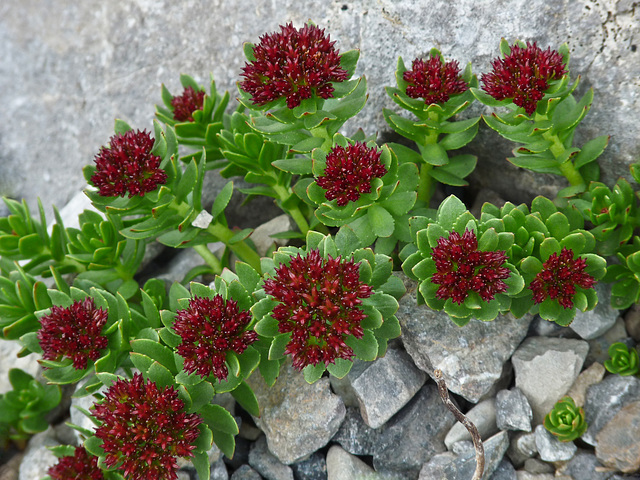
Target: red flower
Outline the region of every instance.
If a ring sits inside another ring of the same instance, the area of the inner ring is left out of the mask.
[[[141,196],[156,189],[158,185],[166,183],[167,177],[166,173],[160,167],[161,157],[151,154],[154,141],[147,132],[138,130],[137,132],[129,131],[124,134],[117,134],[111,137],[109,147],[103,146],[95,157],[96,169],[90,180],[98,188],[100,196],[125,196],[128,191],[129,199],[137,194]]]
[[[291,23],[280,27],[280,33],[266,34],[260,38],[260,43],[255,46],[253,53],[256,60],[245,64],[241,75],[245,78],[240,84],[241,89],[252,95],[252,102],[257,105],[263,105],[286,96],[288,108],[293,108],[301,104],[301,100],[310,98],[313,92],[321,98],[332,98],[334,89],[330,82],[341,82],[347,80],[347,71],[340,67],[340,56],[329,36],[324,34],[324,30],[312,25],[306,25],[298,30]]]
[[[185,358],[184,367],[185,371],[189,373],[197,372],[203,379],[213,372],[214,376],[221,380],[226,380],[228,373],[225,363],[227,352],[232,351],[238,354],[242,354],[250,344],[256,341],[258,337],[256,332],[243,330],[251,321],[251,313],[247,311],[238,311],[237,302],[231,300],[225,301],[222,296],[216,295],[213,299],[196,297],[190,300],[188,308],[177,312],[176,320],[173,327],[176,333],[182,337],[182,342],[177,348],[177,352]]]
[[[586,266],[586,262],[584,258],[578,258],[574,260],[574,253],[571,249],[563,248],[559,256],[554,252],[543,265],[542,269],[528,287],[532,290],[535,304],[541,303],[548,297],[552,299],[558,299],[559,304],[566,309],[573,307],[573,297],[576,292],[576,286],[586,289],[592,288],[596,283],[595,279],[590,275],[584,272]]]
[[[525,49],[516,44],[511,47],[511,53],[501,59],[495,59],[491,62],[493,69],[491,73],[482,75],[483,89],[490,95],[498,100],[512,98],[514,104],[525,109],[528,115],[534,114],[538,101],[542,99],[545,91],[549,88],[549,82],[560,78],[567,73],[562,55],[557,51],[549,49],[543,50],[536,46],[535,42],[531,45],[528,41]]]
[[[57,463],[48,469],[47,474],[54,480],[70,480],[74,479],[91,480],[103,480],[104,478],[102,471],[98,466],[96,457],[88,455],[84,447],[76,447],[74,456],[65,456],[59,459]]]
[[[446,299],[451,298],[454,303],[462,304],[467,297],[470,291],[476,291],[484,301],[493,300],[496,293],[501,293],[507,291],[507,285],[502,281],[510,276],[510,270],[503,266],[507,258],[504,251],[478,251],[477,237],[473,231],[465,230],[462,237],[455,231],[451,232],[448,238],[440,237],[431,254],[438,272],[431,277],[431,282],[440,286],[435,294],[438,299]]]
[[[97,360],[100,356],[100,350],[107,348],[108,340],[101,333],[103,326],[107,323],[108,314],[106,310],[95,307],[93,298],[88,297],[82,301],[75,301],[69,308],[63,308],[59,306],[51,306],[51,314],[44,316],[41,320],[41,328],[38,333],[39,342],[43,352],[43,359],[57,361],[65,357],[72,358],[74,368],[80,370],[86,368],[88,359]]]
[[[171,104],[173,108],[174,119],[180,122],[193,122],[194,120],[192,115],[195,111],[203,109],[203,104],[205,92],[200,90],[196,90],[190,86],[185,88],[183,94],[180,96],[174,96],[171,101]]]
[[[323,259],[317,250],[311,250],[304,258],[299,254],[293,258],[288,266],[283,264],[276,270],[276,277],[265,282],[264,291],[280,302],[273,310],[272,315],[279,323],[279,332],[284,333],[293,333],[284,353],[292,355],[294,368],[300,370],[309,365],[316,365],[322,361],[327,365],[335,362],[336,358],[351,360],[354,354],[353,350],[345,344],[345,339],[349,334],[361,339],[364,333],[360,323],[366,316],[358,306],[362,303],[362,298],[368,298],[372,293],[371,287],[359,280],[359,265],[351,261],[341,261],[341,257]]]
[[[406,89],[406,94],[412,98],[424,98],[426,104],[442,104],[449,100],[450,96],[464,92],[469,88],[467,83],[462,78],[460,74],[460,69],[457,61],[444,62],[439,55],[431,56],[427,61],[420,59],[415,59],[412,64],[412,70],[405,71],[403,75],[403,79],[410,84]]]
[[[387,172],[387,168],[380,162],[381,153],[375,148],[368,148],[362,141],[346,147],[334,146],[326,158],[326,167],[323,175],[317,179],[317,184],[328,192],[324,195],[328,200],[337,199],[338,206],[344,206],[350,201],[357,201],[361,194],[371,192],[371,179],[384,176]]]
[[[199,435],[198,425],[203,421],[198,415],[183,413],[184,402],[179,399],[177,390],[169,386],[159,389],[155,383],[150,381],[146,383],[141,374],[137,373],[131,380],[119,379],[108,389],[102,402],[95,405],[94,415],[102,424],[96,429],[95,436],[103,441],[102,447],[106,453],[105,463],[108,467],[119,466],[128,480],[144,480],[177,479],[176,472],[177,468],[176,457],[193,457],[192,450],[196,448],[193,443]]]

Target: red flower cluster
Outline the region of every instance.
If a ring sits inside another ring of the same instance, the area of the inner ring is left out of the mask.
[[[324,30],[312,25],[306,25],[298,30],[291,23],[280,27],[280,33],[266,34],[260,38],[260,43],[255,46],[253,53],[256,60],[245,64],[241,74],[245,79],[240,83],[240,87],[252,96],[253,104],[262,105],[286,96],[288,108],[293,108],[301,104],[301,100],[311,98],[313,91],[321,98],[333,98],[334,87],[329,82],[341,82],[347,80],[347,71],[341,67],[339,51],[333,47],[336,42],[331,42],[329,35],[325,35]]]
[[[203,421],[197,414],[187,414],[182,411],[184,404],[178,397],[178,392],[172,387],[165,387],[160,390],[154,382],[145,383],[141,374],[135,374],[132,380],[119,379],[108,389],[102,402],[95,405],[94,415],[102,424],[96,429],[95,436],[103,441],[102,447],[106,453],[105,463],[109,468],[122,463],[118,468],[122,470],[126,478],[132,480],[159,480],[163,479],[176,480],[177,461],[175,457],[190,457],[195,446],[193,443],[199,435],[198,425]]]
[[[123,134],[117,134],[111,137],[109,147],[103,146],[95,157],[96,169],[90,180],[98,188],[100,196],[125,196],[128,192],[129,198],[137,195],[143,195],[156,189],[158,185],[166,183],[167,177],[166,173],[160,167],[161,157],[151,154],[154,142],[149,133],[139,130],[135,132],[131,130]]]
[[[595,279],[590,275],[584,272],[586,266],[586,262],[584,258],[578,258],[574,260],[574,254],[571,249],[563,248],[560,254],[553,253],[543,265],[542,271],[537,274],[535,278],[528,287],[532,290],[534,302],[538,304],[542,302],[548,297],[552,299],[558,299],[559,304],[566,309],[573,307],[573,297],[576,292],[576,286],[586,289],[592,288],[596,283]]]
[[[457,61],[444,62],[439,55],[430,56],[427,61],[420,59],[415,59],[412,64],[412,70],[405,71],[403,75],[403,79],[410,84],[406,89],[406,94],[412,98],[424,98],[426,104],[441,104],[447,102],[452,95],[462,93],[470,88],[460,75],[460,69]]]
[[[542,99],[545,91],[549,88],[549,81],[562,78],[567,72],[562,55],[557,51],[551,49],[543,50],[537,46],[535,42],[531,45],[528,41],[525,49],[516,44],[511,47],[511,53],[503,58],[494,59],[491,63],[493,68],[492,72],[482,75],[483,89],[490,95],[498,100],[512,98],[514,104],[525,109],[528,115],[534,114],[538,101]]]
[[[173,109],[174,119],[180,122],[193,122],[193,112],[203,109],[203,104],[205,92],[200,90],[196,90],[190,86],[185,88],[183,94],[180,96],[174,96],[171,102]]]
[[[258,339],[257,332],[243,330],[251,321],[251,313],[247,311],[239,311],[236,301],[231,300],[225,301],[222,296],[216,295],[213,299],[196,297],[190,300],[188,309],[178,310],[173,329],[182,339],[182,343],[178,346],[176,351],[185,358],[184,367],[185,371],[189,373],[197,372],[201,377],[206,378],[211,373],[220,380],[226,380],[228,373],[228,369],[225,363],[227,352],[232,351],[238,354],[243,353],[247,347]]]
[[[355,264],[352,260],[342,262],[340,257],[334,259],[330,256],[326,259],[321,257],[318,250],[312,250],[304,257],[298,254],[288,266],[283,264],[276,270],[276,277],[265,282],[264,291],[280,302],[273,310],[272,315],[279,323],[279,332],[284,333],[292,332],[291,339],[287,345],[285,353],[292,355],[294,368],[300,370],[309,365],[316,365],[322,361],[327,365],[335,362],[336,358],[351,360],[355,352],[345,343],[346,336],[351,335],[361,339],[364,333],[360,323],[366,316],[358,306],[362,303],[361,299],[371,297],[372,291],[370,286],[361,282],[359,278],[359,264]]]
[[[435,294],[438,299],[446,299],[451,298],[454,303],[462,304],[467,297],[470,291],[475,291],[487,302],[494,299],[495,294],[505,292],[508,286],[502,281],[510,276],[510,270],[503,266],[507,258],[504,251],[477,251],[478,244],[476,234],[467,229],[461,237],[456,231],[451,232],[448,238],[440,237],[431,254],[438,272],[431,277],[431,282],[440,286]]]
[[[60,458],[56,464],[48,469],[47,474],[54,480],[69,480],[73,479],[94,480],[103,480],[104,478],[102,471],[98,466],[96,457],[88,455],[84,447],[76,447],[75,452],[73,456],[67,456]]]
[[[357,201],[361,194],[371,192],[371,179],[382,177],[388,172],[386,168],[380,161],[381,153],[374,147],[370,148],[361,142],[357,142],[344,148],[338,145],[334,146],[326,158],[326,167],[323,176],[317,178],[317,184],[328,192],[324,196],[329,200],[337,199],[338,206],[347,205],[349,201]]]
[[[69,308],[63,308],[59,306],[53,306],[49,315],[44,316],[41,320],[41,328],[38,333],[39,342],[43,352],[43,359],[57,361],[65,357],[72,358],[74,368],[79,370],[87,368],[88,358],[95,361],[99,358],[101,350],[107,347],[108,339],[100,334],[109,317],[107,311],[101,308],[96,308],[93,298],[89,297],[82,301],[75,301]]]

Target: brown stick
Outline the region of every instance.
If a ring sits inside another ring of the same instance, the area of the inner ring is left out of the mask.
[[[449,397],[448,390],[441,370],[437,369],[433,372],[437,384],[440,396],[443,402],[446,406],[453,414],[458,421],[464,425],[471,435],[475,450],[476,462],[476,468],[472,480],[480,480],[483,474],[485,461],[483,444],[479,433],[476,427],[456,406]]]

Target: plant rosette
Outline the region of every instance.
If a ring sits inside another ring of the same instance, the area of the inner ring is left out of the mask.
[[[309,152],[314,148],[323,147],[327,152],[331,146],[331,139],[348,119],[354,117],[365,105],[367,98],[365,76],[351,80],[360,54],[357,49],[340,54],[323,30],[310,23],[300,29],[296,29],[290,24],[281,27],[281,31],[263,35],[259,44],[245,43],[243,48],[247,60],[242,75],[245,79],[238,83],[239,102],[251,111],[250,126],[274,142],[289,145],[296,152]]]
[[[610,358],[603,363],[608,372],[624,376],[636,375],[640,369],[640,361],[638,351],[634,348],[630,348],[622,342],[616,342],[609,347],[608,352]]]
[[[46,430],[49,426],[49,422],[45,417],[50,411],[60,403],[62,396],[59,386],[55,385],[42,384],[30,375],[17,368],[9,369],[8,376],[12,390],[0,395],[0,446],[6,439],[2,436],[6,434],[8,438],[20,444],[28,439],[32,434]]]
[[[408,228],[408,212],[415,204],[418,173],[414,163],[398,164],[396,156],[386,145],[378,149],[374,142],[352,142],[338,133],[333,138],[334,146],[328,155],[321,149],[314,149],[310,159],[300,159],[314,176],[299,180],[293,190],[307,203],[316,207],[315,215],[322,224],[333,227],[348,225],[361,239],[361,246],[373,245],[377,238],[376,252],[390,254],[398,241],[407,242],[411,240]]]
[[[495,319],[497,315],[510,309],[512,299],[524,288],[524,282],[518,271],[510,262],[506,254],[513,244],[514,236],[511,232],[499,231],[492,226],[477,220],[457,197],[452,195],[442,202],[433,221],[425,217],[415,217],[411,219],[411,228],[415,241],[404,248],[400,254],[403,271],[409,276],[419,282],[417,298],[419,304],[426,303],[430,308],[440,311],[444,310],[457,325],[464,326],[473,317],[487,322]]]
[[[584,434],[588,426],[585,419],[584,408],[576,406],[574,401],[570,396],[566,396],[557,402],[553,408],[545,417],[543,423],[545,428],[562,442],[570,442],[578,438]]]
[[[226,91],[222,96],[215,85],[215,81],[211,77],[209,94],[192,77],[183,74],[179,77],[184,90],[181,95],[173,95],[163,84],[161,93],[164,107],[156,105],[156,117],[163,123],[174,128],[179,144],[195,151],[181,157],[182,162],[189,163],[193,157],[199,160],[203,155],[203,147],[206,160],[205,169],[214,169],[228,164],[221,152],[217,137],[222,130],[228,126],[230,115],[225,112],[229,102],[230,96]]]
[[[392,129],[404,137],[414,141],[418,148],[418,152],[403,145],[394,143],[388,144],[398,156],[400,163],[410,161],[420,166],[420,177],[421,189],[418,195],[419,199],[426,202],[433,192],[432,178],[440,183],[457,186],[468,185],[464,179],[475,167],[477,159],[474,155],[465,154],[449,157],[448,151],[459,149],[468,144],[477,134],[480,116],[452,122],[453,117],[464,111],[475,100],[468,87],[478,87],[477,78],[472,73],[470,63],[461,74],[456,61],[445,62],[437,49],[432,49],[426,61],[415,59],[411,71],[406,68],[400,56],[395,74],[398,87],[386,87],[386,92],[397,105],[415,116],[418,120],[408,119],[388,109],[383,110],[384,118]]]
[[[640,237],[634,236],[631,242],[620,247],[616,255],[618,263],[613,263],[607,267],[607,273],[603,280],[607,282],[613,282],[612,291],[612,306],[617,309],[623,310],[628,308],[640,301]]]
[[[509,252],[509,257],[524,279],[526,287],[512,302],[511,309],[517,318],[528,312],[539,313],[541,317],[564,326],[570,325],[578,309],[585,311],[593,309],[597,303],[597,295],[593,287],[595,281],[603,278],[606,271],[606,260],[591,252],[595,249],[595,240],[593,235],[584,229],[584,218],[576,208],[569,207],[561,211],[547,198],[541,196],[534,198],[530,209],[524,204],[517,207],[507,202],[501,209],[488,203],[483,206],[481,220],[494,227],[512,233],[515,241]]]
[[[569,60],[569,47],[564,43],[557,51],[549,49],[543,50],[536,45],[519,41],[511,45],[503,38],[499,47],[503,58],[492,61],[493,71],[482,76],[483,89],[471,88],[471,92],[481,103],[493,107],[504,107],[511,111],[505,114],[494,113],[483,117],[488,126],[504,137],[522,145],[514,150],[514,156],[507,159],[514,165],[541,173],[548,173],[565,176],[572,186],[560,192],[560,196],[572,196],[585,190],[589,182],[599,178],[599,166],[595,161],[605,148],[609,139],[607,135],[596,138],[588,142],[580,149],[572,146],[575,128],[589,111],[593,98],[592,88],[578,101],[572,95],[580,79],[571,84],[567,67]]]
[[[262,340],[255,345],[260,346],[262,357],[260,370],[268,385],[273,385],[286,356],[291,354],[294,368],[301,370],[308,384],[317,381],[326,371],[339,378],[344,377],[352,367],[354,357],[366,361],[372,361],[385,354],[388,341],[400,335],[400,326],[395,314],[398,308],[397,300],[405,291],[400,279],[392,275],[392,259],[386,255],[376,254],[370,249],[362,249],[355,233],[348,227],[343,227],[334,238],[311,231],[307,234],[305,249],[289,246],[278,249],[271,258],[262,259],[266,279],[256,294],[261,299],[251,308],[256,320],[255,330]]]

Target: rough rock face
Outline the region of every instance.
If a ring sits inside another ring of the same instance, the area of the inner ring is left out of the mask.
[[[352,127],[363,127],[367,133],[388,132],[380,108],[393,106],[382,87],[392,84],[398,55],[408,62],[435,47],[464,65],[471,60],[475,73],[487,72],[490,60],[497,56],[500,38],[536,41],[544,47],[568,42],[572,53],[570,68],[574,77],[581,75],[580,95],[589,87],[595,88],[595,102],[576,138],[579,144],[601,133],[614,135],[602,161],[604,178],[609,182],[628,172],[627,165],[637,159],[636,125],[640,104],[638,89],[640,16],[632,0],[594,2],[590,0],[528,1],[430,0],[426,2],[387,0],[309,0],[239,0],[235,2],[192,0],[184,2],[133,0],[117,2],[56,0],[34,0],[27,2],[4,2],[0,10],[0,54],[3,59],[0,78],[0,100],[5,118],[0,133],[0,193],[26,198],[33,206],[38,195],[46,206],[52,203],[62,206],[85,184],[81,171],[112,133],[114,117],[122,118],[139,128],[150,128],[155,104],[160,102],[160,84],[164,82],[173,93],[179,90],[179,73],[188,73],[204,84],[213,72],[220,88],[234,91],[243,62],[242,42],[256,42],[259,36],[291,20],[297,27],[311,17],[319,26],[326,27],[342,52],[355,47],[362,50],[357,74],[367,73],[370,101]],[[524,174],[503,161],[514,146],[502,140],[496,148],[497,135],[484,128],[474,148],[480,156],[476,180],[506,193],[505,198],[522,202],[535,193],[551,193],[562,183],[545,175]],[[490,175],[500,165],[501,176]]]

